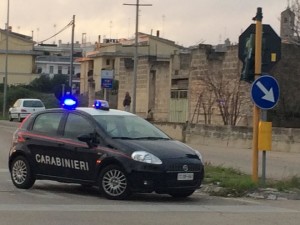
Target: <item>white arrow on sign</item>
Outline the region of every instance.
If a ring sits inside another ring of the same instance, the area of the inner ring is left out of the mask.
[[[270,89],[271,90],[267,90],[263,84],[262,84],[259,80],[256,84],[265,95],[261,98],[271,102],[275,102],[273,90],[272,86]]]

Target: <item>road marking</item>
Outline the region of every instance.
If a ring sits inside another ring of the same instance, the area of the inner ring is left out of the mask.
[[[73,204],[48,204],[0,204],[0,211],[40,211],[38,212],[48,211],[57,212],[55,211],[74,212],[80,211],[83,212],[91,212],[95,211],[102,212],[172,212],[205,212],[246,213],[299,213],[299,210],[295,210],[276,207],[256,205],[252,206],[221,205],[200,206],[190,205],[163,204],[159,205],[158,204],[152,205],[112,205],[87,205],[79,204],[81,205]]]
[[[10,171],[8,169],[0,168],[0,173],[8,173]]]

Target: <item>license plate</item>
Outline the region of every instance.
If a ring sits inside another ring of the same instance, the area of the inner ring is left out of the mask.
[[[182,180],[180,181],[189,180],[193,180],[194,176],[194,174],[192,173],[178,173],[177,176],[177,180]]]

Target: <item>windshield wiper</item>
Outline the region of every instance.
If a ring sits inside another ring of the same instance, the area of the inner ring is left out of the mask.
[[[136,138],[124,137],[112,137],[112,139],[116,139],[129,140],[133,140]]]
[[[156,137],[139,137],[135,138],[132,139],[139,139],[154,140],[170,140],[170,138]]]

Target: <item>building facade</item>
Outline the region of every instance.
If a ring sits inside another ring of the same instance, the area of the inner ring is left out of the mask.
[[[148,116],[148,110],[167,117],[168,111],[166,103],[169,99],[170,71],[169,67],[171,55],[181,48],[172,41],[155,36],[142,33],[139,33],[138,44],[138,59],[136,93],[136,113],[144,117]],[[102,90],[101,85],[101,70],[113,70],[114,76],[114,80],[119,83],[115,107],[123,110],[122,102],[127,91],[132,95],[134,86],[133,82],[134,70],[134,39],[129,40],[121,39],[117,40],[113,39],[115,41],[104,40],[94,52],[88,53],[86,57],[81,60],[81,93],[89,96],[91,105],[92,103],[94,94]]]
[[[34,43],[31,37],[19,34],[14,32],[10,29],[8,32],[5,30],[0,29],[0,81],[2,84],[7,70],[7,84],[9,85],[28,84],[38,76],[35,73],[35,65],[34,60],[36,53],[34,50]],[[8,46],[6,46],[7,35],[8,33]]]

